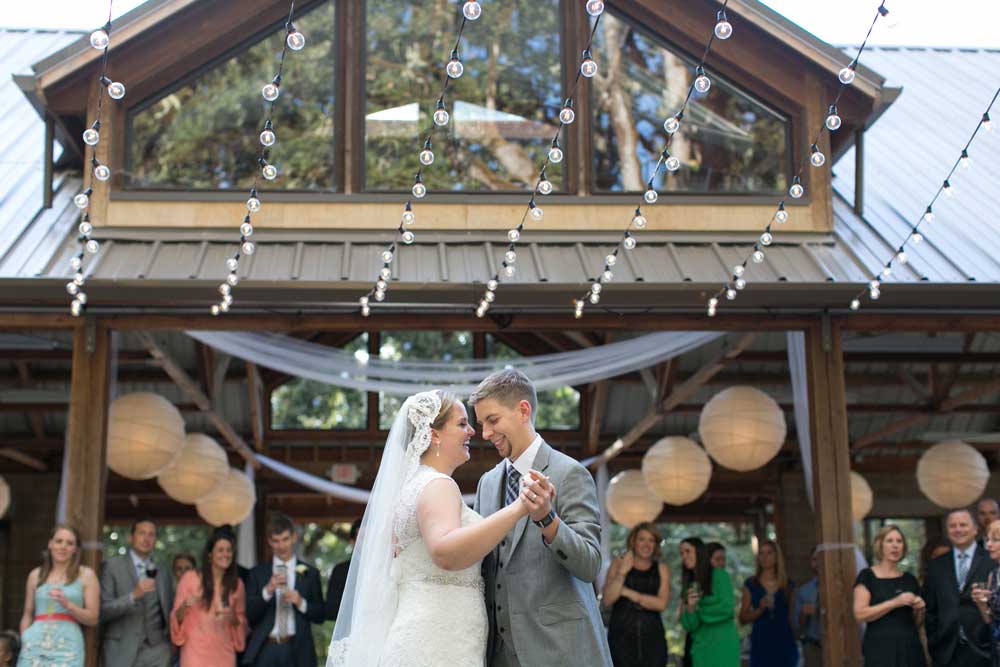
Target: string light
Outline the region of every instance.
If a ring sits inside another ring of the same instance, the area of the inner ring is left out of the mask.
[[[69,264],[74,276],[66,286],[67,293],[71,296],[70,311],[75,318],[85,313],[88,297],[84,289],[86,278],[83,268],[86,255],[96,255],[100,249],[100,243],[92,237],[94,227],[91,221],[91,209],[94,181],[105,182],[113,176],[110,166],[97,159],[97,147],[101,139],[100,133],[105,95],[114,100],[120,100],[125,97],[126,89],[123,83],[111,80],[108,75],[111,47],[112,24],[111,19],[111,2],[109,2],[108,18],[104,26],[90,33],[89,40],[92,47],[102,52],[100,69],[98,98],[94,122],[81,133],[85,145],[90,147],[90,182],[85,189],[74,196],[73,203],[81,212],[77,241],[79,249],[71,258]]]
[[[567,98],[559,114],[560,122],[567,125],[573,123],[575,119],[575,113],[573,109],[573,102],[572,98]]]
[[[714,31],[715,37],[720,40],[727,40],[732,36],[733,28],[731,24],[728,20],[724,8],[717,13],[717,21]]]
[[[877,21],[889,13],[882,0],[870,24],[866,35],[851,62],[838,73],[840,86],[835,97],[829,105],[827,114],[810,144],[808,152],[799,163],[788,191],[788,197],[799,200],[805,193],[800,177],[806,168],[806,159],[813,168],[822,168],[826,163],[826,156],[818,146],[824,132],[829,133],[837,130],[843,125],[837,105],[848,86],[852,84],[856,77],[856,69]],[[761,265],[767,258],[763,249],[775,243],[772,228],[773,223],[783,224],[788,221],[789,215],[786,209],[786,198],[780,198],[770,220],[754,245],[752,251],[741,265],[745,267],[748,260]],[[741,280],[739,290],[746,288],[746,278],[733,274],[730,279],[709,299],[707,311],[709,316],[715,316],[717,309],[718,298],[724,294],[727,300],[733,301],[737,295],[736,282]],[[872,288],[876,295],[880,292],[877,288]]]
[[[258,136],[259,146],[256,162],[259,169],[255,176],[245,203],[246,212],[239,227],[240,237],[237,250],[225,260],[227,275],[219,287],[220,301],[210,307],[211,314],[216,316],[230,311],[234,299],[232,290],[240,284],[239,271],[239,263],[242,257],[254,254],[256,250],[256,243],[249,238],[255,233],[251,217],[260,211],[263,205],[258,187],[260,177],[269,182],[276,179],[280,172],[279,167],[268,159],[270,149],[275,145],[277,137],[274,128],[274,115],[275,105],[280,96],[284,66],[289,51],[299,52],[306,46],[306,37],[294,25],[292,21],[295,9],[295,0],[291,0],[285,25],[285,34],[276,72],[273,78],[261,88],[262,97],[267,103],[266,114],[262,128]]]
[[[948,173],[920,216],[889,259],[880,270],[881,277],[887,277],[891,274],[894,262],[905,265],[909,260],[905,249],[909,243],[917,246],[925,239],[919,230],[922,225],[934,223],[935,218],[933,207],[942,193],[947,198],[953,197],[954,189],[950,182],[959,166],[964,164],[969,160],[968,155],[969,148],[981,130],[988,132],[989,113],[1000,95],[1000,87],[994,94],[986,110],[973,130],[968,140],[960,152],[959,157],[952,165]],[[876,274],[869,282],[865,288],[860,291],[850,303],[850,310],[855,311],[860,308],[865,290],[870,298],[875,301],[880,297],[882,285],[880,277]]]

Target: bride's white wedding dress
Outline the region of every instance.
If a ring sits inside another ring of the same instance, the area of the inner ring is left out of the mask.
[[[417,519],[417,505],[420,494],[431,480],[450,477],[422,465],[403,487],[393,518],[393,531],[397,553],[387,585],[398,585],[398,605],[379,663],[380,667],[480,667],[484,666],[488,627],[480,563],[459,571],[446,571],[435,565],[421,536]],[[484,519],[462,502],[461,523],[464,527]]]

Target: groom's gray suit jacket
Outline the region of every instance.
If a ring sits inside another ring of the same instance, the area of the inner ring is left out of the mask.
[[[599,510],[595,484],[589,472],[575,460],[554,450],[543,441],[532,468],[550,477],[556,488],[554,508],[561,524],[551,545],[546,545],[540,531],[527,517],[522,518],[501,543],[483,561],[487,611],[490,621],[487,656],[491,661],[497,643],[502,640],[515,652],[522,667],[596,666],[611,667],[612,663],[593,585],[601,566]],[[477,490],[475,509],[484,517],[503,507],[507,462],[503,460],[481,478]]]

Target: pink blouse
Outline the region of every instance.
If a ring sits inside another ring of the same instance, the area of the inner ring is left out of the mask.
[[[177,613],[187,599],[192,596],[202,597],[203,593],[200,572],[188,570],[179,581],[170,621],[171,640],[181,648],[180,657],[180,667],[201,667],[205,665],[234,665],[236,653],[244,650],[248,627],[245,611],[245,590],[242,581],[237,581],[237,589],[230,595],[229,606],[239,620],[238,625],[232,625],[228,618],[228,611],[225,618],[216,614],[221,610],[221,590],[214,591],[212,604],[207,611],[201,603],[187,607],[183,621],[178,620]]]

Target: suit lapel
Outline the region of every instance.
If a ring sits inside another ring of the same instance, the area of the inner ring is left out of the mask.
[[[956,560],[954,547],[948,554],[948,581],[949,581],[951,590],[959,591],[956,569]]]
[[[551,449],[543,440],[536,454],[532,467],[533,470],[544,473],[548,467]],[[528,525],[529,517],[524,517],[518,521],[513,530],[512,543],[509,554],[513,554],[521,539]]]
[[[970,589],[972,581],[979,581],[983,580],[979,572],[988,572],[988,569],[984,569],[984,563],[988,560],[988,556],[983,546],[977,545],[976,549],[974,553],[963,591]]]
[[[135,564],[132,558],[132,552],[130,548],[123,557],[123,560],[127,574],[131,583],[133,589],[138,582],[138,575]]]

